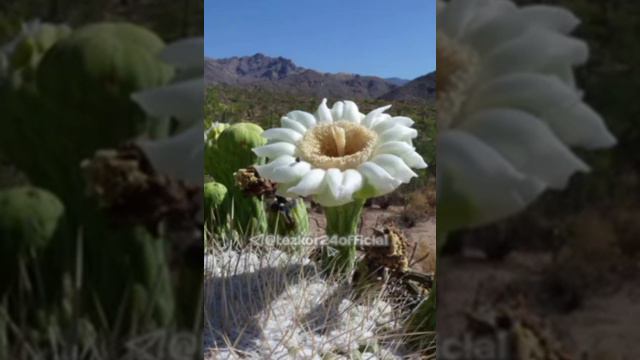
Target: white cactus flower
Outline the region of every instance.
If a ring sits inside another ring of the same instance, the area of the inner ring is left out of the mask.
[[[267,129],[262,135],[269,141],[266,145],[254,149],[255,154],[270,160],[266,165],[255,167],[260,175],[279,184],[279,191],[285,196],[312,196],[317,202],[326,207],[340,206],[359,199],[382,195],[394,191],[401,183],[407,183],[417,175],[411,168],[420,169],[428,167],[411,143],[417,135],[417,131],[411,127],[414,123],[410,118],[401,116],[393,117],[385,113],[391,106],[380,107],[366,115],[361,113],[353,101],[337,101],[330,110],[324,98],[315,115],[301,111],[292,111],[281,119],[282,128]]]
[[[176,41],[169,45],[158,54],[161,59],[175,68],[176,74],[171,83],[161,87],[143,90],[132,94],[131,97],[154,121],[165,120],[172,118],[178,120],[180,131],[171,137],[151,141],[143,139],[139,140],[138,144],[145,153],[156,171],[187,182],[191,184],[201,183],[203,178],[204,148],[201,141],[204,131],[203,116],[204,108],[204,87],[202,58],[203,38],[189,38]]]
[[[573,68],[586,62],[589,53],[586,43],[569,35],[580,22],[570,11],[554,6],[531,6],[519,7],[507,0],[454,0],[446,2],[438,1],[437,21],[438,153],[438,199],[452,206],[451,214],[460,213],[459,220],[450,220],[449,227],[456,228],[485,224],[505,217],[521,210],[547,189],[564,189],[572,173],[588,171],[588,166],[571,151],[570,147],[593,149],[611,147],[616,141],[599,115],[585,103],[573,77]]]

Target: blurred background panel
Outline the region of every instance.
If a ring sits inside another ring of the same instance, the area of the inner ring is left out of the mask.
[[[146,27],[158,33],[167,41],[174,40],[185,37],[203,35],[203,1],[199,0],[91,0],[84,1],[68,0],[7,0],[0,3],[0,42],[4,42],[13,37],[16,31],[20,29],[22,22],[37,18],[49,22],[63,22],[74,26],[97,21],[129,21]]]
[[[600,115],[618,142],[613,147],[596,151],[576,150],[576,154],[591,168],[589,172],[574,174],[563,188],[546,192],[525,209],[497,222],[450,233],[439,261],[438,333],[440,350],[450,350],[442,359],[529,359],[533,358],[562,359],[633,359],[640,353],[637,322],[633,321],[639,314],[640,279],[638,265],[640,261],[640,125],[636,119],[640,116],[640,104],[637,100],[640,89],[640,46],[637,38],[640,31],[640,3],[633,1],[559,0],[552,1],[516,0],[517,5],[554,5],[571,11],[580,22],[572,34],[589,46],[589,61],[575,68],[575,79],[584,101]],[[484,346],[502,352],[502,356],[484,357],[474,352]],[[461,339],[465,340],[471,350],[460,350]],[[515,89],[525,94],[529,89]]]
[[[202,205],[203,31],[203,1],[27,1],[0,2],[0,211],[0,359],[69,358],[95,359],[142,358],[194,358],[200,354],[202,325]]]

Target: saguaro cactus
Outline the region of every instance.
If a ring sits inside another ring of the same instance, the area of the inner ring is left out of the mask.
[[[267,221],[263,202],[260,198],[246,194],[237,186],[234,173],[240,169],[257,164],[260,159],[252,152],[253,148],[264,144],[265,140],[261,135],[263,130],[260,126],[250,123],[237,123],[227,128],[221,132],[216,141],[207,148],[205,156],[206,162],[205,166],[208,174],[214,177],[216,181],[226,186],[229,192],[221,208],[231,214],[232,226],[241,233],[247,235],[266,232],[267,227]]]
[[[168,82],[173,73],[173,68],[160,60],[157,56],[159,51],[165,47],[163,41],[152,32],[136,25],[123,23],[99,23],[76,30],[71,35],[57,43],[43,58],[37,73],[37,89],[46,100],[67,111],[81,117],[67,117],[58,119],[61,126],[74,135],[73,140],[86,145],[89,154],[99,148],[117,145],[121,141],[134,137],[146,129],[146,117],[130,97],[132,93],[144,89],[160,86]],[[60,91],[60,84],[64,84],[65,91]]]

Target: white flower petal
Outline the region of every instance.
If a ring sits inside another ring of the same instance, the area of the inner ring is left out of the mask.
[[[352,101],[344,101],[344,112],[342,118],[342,120],[360,123],[361,119],[361,114],[356,104]]]
[[[405,142],[397,141],[392,141],[385,143],[381,144],[376,148],[375,153],[376,155],[379,154],[389,153],[397,155],[410,151],[414,151],[416,149],[410,145]]]
[[[326,185],[321,192],[315,195],[314,195],[313,199],[323,207],[332,207],[344,205],[349,203],[354,200],[342,198],[336,198]]]
[[[415,122],[410,118],[409,117],[401,116],[395,116],[397,117],[392,117],[391,120],[397,124],[398,124],[409,127],[413,126]]]
[[[287,117],[282,117],[281,119],[281,123],[284,128],[292,129],[293,130],[303,135],[307,132],[307,128],[305,127],[300,123]]]
[[[291,187],[288,191],[295,194],[302,196],[307,196],[319,193],[322,189],[325,184],[325,179],[326,171],[323,169],[313,169],[307,173],[295,186]]]
[[[580,21],[572,12],[562,7],[545,5],[532,5],[521,8],[517,16],[519,20],[523,21],[557,31],[564,34],[570,34],[579,25]]]
[[[327,185],[330,191],[334,198],[338,198],[340,194],[340,188],[343,180],[343,176],[342,172],[338,169],[332,168],[334,169],[328,169],[326,173],[326,179]]]
[[[202,181],[203,173],[202,165],[196,166],[204,161],[204,148],[201,142],[200,137],[204,130],[202,121],[199,123],[175,136],[154,141],[141,141],[138,143],[157,172],[174,178],[183,180],[191,184],[197,184]]]
[[[495,20],[500,18],[511,17],[517,14],[518,7],[510,0],[482,0],[473,2],[478,4],[473,15],[467,22],[464,31],[461,35],[464,36],[469,33],[475,32],[478,29]]]
[[[291,188],[298,182],[296,181],[295,181],[291,183],[279,183],[276,189],[276,195],[288,198],[294,198],[298,196],[297,194],[290,192]]]
[[[339,101],[335,103],[334,104],[331,110],[332,117],[335,121],[342,120],[344,112],[345,106],[344,102],[340,101]]]
[[[333,121],[331,111],[327,106],[327,98],[323,99],[320,105],[317,110],[316,114],[317,122],[320,123],[332,123]]]
[[[391,119],[391,115],[384,113],[386,114],[381,114],[371,120],[369,127],[370,128],[372,129],[382,123],[386,123],[387,121]]]
[[[379,165],[392,176],[397,179],[404,183],[409,183],[412,178],[419,176],[408,167],[401,158],[395,155],[388,154],[376,155],[372,160],[375,163]]]
[[[277,158],[283,155],[288,155],[292,156],[295,152],[296,148],[293,144],[286,142],[278,142],[258,147],[253,149],[253,151],[256,155],[260,157]]]
[[[610,147],[616,143],[614,136],[610,133],[601,117],[580,99],[580,95],[574,90],[561,81],[551,76],[530,74],[515,74],[494,80],[480,88],[467,105],[467,111],[475,112],[483,109],[512,107],[526,111],[544,120],[561,140],[571,146],[579,146],[590,149]]]
[[[381,133],[380,136],[379,142],[382,143],[390,141],[405,141],[413,139],[417,137],[417,130],[400,125],[396,125],[391,128]]]
[[[131,98],[148,114],[159,118],[174,117],[183,123],[192,123],[197,120],[202,119],[204,115],[202,94],[204,90],[204,83],[202,78],[175,83],[162,87],[149,89],[131,94]]]
[[[292,156],[288,155],[283,155],[264,165],[255,166],[256,170],[260,176],[268,179],[273,180],[272,176],[274,170],[278,167],[285,165],[289,165],[295,163],[296,159]]]
[[[358,167],[358,170],[366,180],[368,184],[372,186],[376,191],[376,196],[387,194],[395,190],[401,183],[401,181],[393,177],[384,169],[375,163],[371,162],[365,162]]]
[[[283,141],[295,144],[297,142],[304,136],[296,131],[286,128],[273,128],[265,131],[262,134],[263,137],[269,140],[274,140]]]
[[[375,150],[374,155],[389,154],[395,155],[403,159],[409,167],[419,169],[427,168],[428,166],[422,157],[416,152],[414,147],[405,142],[399,141],[393,141],[382,144]]]
[[[461,35],[464,29],[469,21],[477,11],[477,9],[480,5],[480,1],[451,0],[440,11],[436,22],[438,30],[448,35],[449,37],[456,38]]]
[[[271,174],[270,179],[275,182],[280,183],[290,183],[298,180],[307,174],[311,170],[311,166],[308,162],[300,161],[285,165],[280,166],[274,168]]]
[[[507,109],[495,109],[481,112],[475,115],[461,127],[468,131],[484,142],[489,144],[511,163],[514,168],[532,178],[536,179],[552,188],[560,189],[566,186],[571,175],[579,171],[584,172],[588,171],[588,167],[565,146],[542,121],[522,111]]]
[[[371,125],[375,119],[389,109],[393,105],[388,105],[375,109],[368,113],[362,121],[362,125],[369,128],[373,127]]]
[[[353,169],[346,169],[343,174],[344,175],[342,183],[341,192],[341,196],[347,198],[351,201],[353,198],[353,194],[361,189],[363,185],[363,176],[357,171]]]
[[[408,152],[401,155],[399,155],[405,162],[409,167],[416,169],[423,169],[428,168],[428,164],[425,161],[422,156],[415,151],[411,151],[413,152]]]
[[[159,57],[161,60],[176,67],[181,69],[198,68],[202,68],[204,65],[202,57],[202,50],[204,47],[204,39],[201,37],[197,38],[189,38],[177,41],[168,45],[160,52]]]
[[[315,116],[307,112],[297,110],[287,113],[286,117],[287,117],[293,120],[297,121],[302,124],[305,128],[310,129],[316,126],[316,120]]]
[[[349,169],[343,172],[338,169],[327,169],[325,180],[326,186],[315,198],[321,205],[329,207],[343,205],[353,201],[353,194],[363,188],[363,177],[359,172],[353,169]]]
[[[398,116],[396,117],[392,117],[386,118],[380,121],[371,128],[379,134],[385,131],[396,125],[400,125],[410,127],[414,124],[413,120],[407,117]]]
[[[504,44],[488,55],[478,81],[482,82],[500,75],[512,73],[538,71],[553,63],[565,63],[573,65],[583,64],[588,59],[588,48],[585,42],[577,39],[568,37],[542,28],[533,27],[521,36]]]
[[[506,217],[521,210],[533,201],[545,189],[544,185],[535,179],[529,178],[519,172],[497,152],[474,136],[458,130],[450,130],[440,136],[438,144],[438,203],[446,205],[438,208],[439,214],[445,222],[443,231],[486,224]]]

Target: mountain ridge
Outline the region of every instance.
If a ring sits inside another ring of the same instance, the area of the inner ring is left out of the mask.
[[[331,73],[321,72],[296,65],[292,60],[282,57],[271,57],[261,53],[250,56],[238,56],[219,59],[205,57],[205,82],[207,86],[222,84],[248,88],[260,88],[271,91],[287,92],[322,97],[358,99],[367,99],[388,98],[394,100],[427,100],[434,95],[420,86],[412,85],[408,91],[399,91],[421,77],[411,81],[398,78],[386,78],[346,73]],[[422,93],[412,93],[412,91],[422,91]]]

